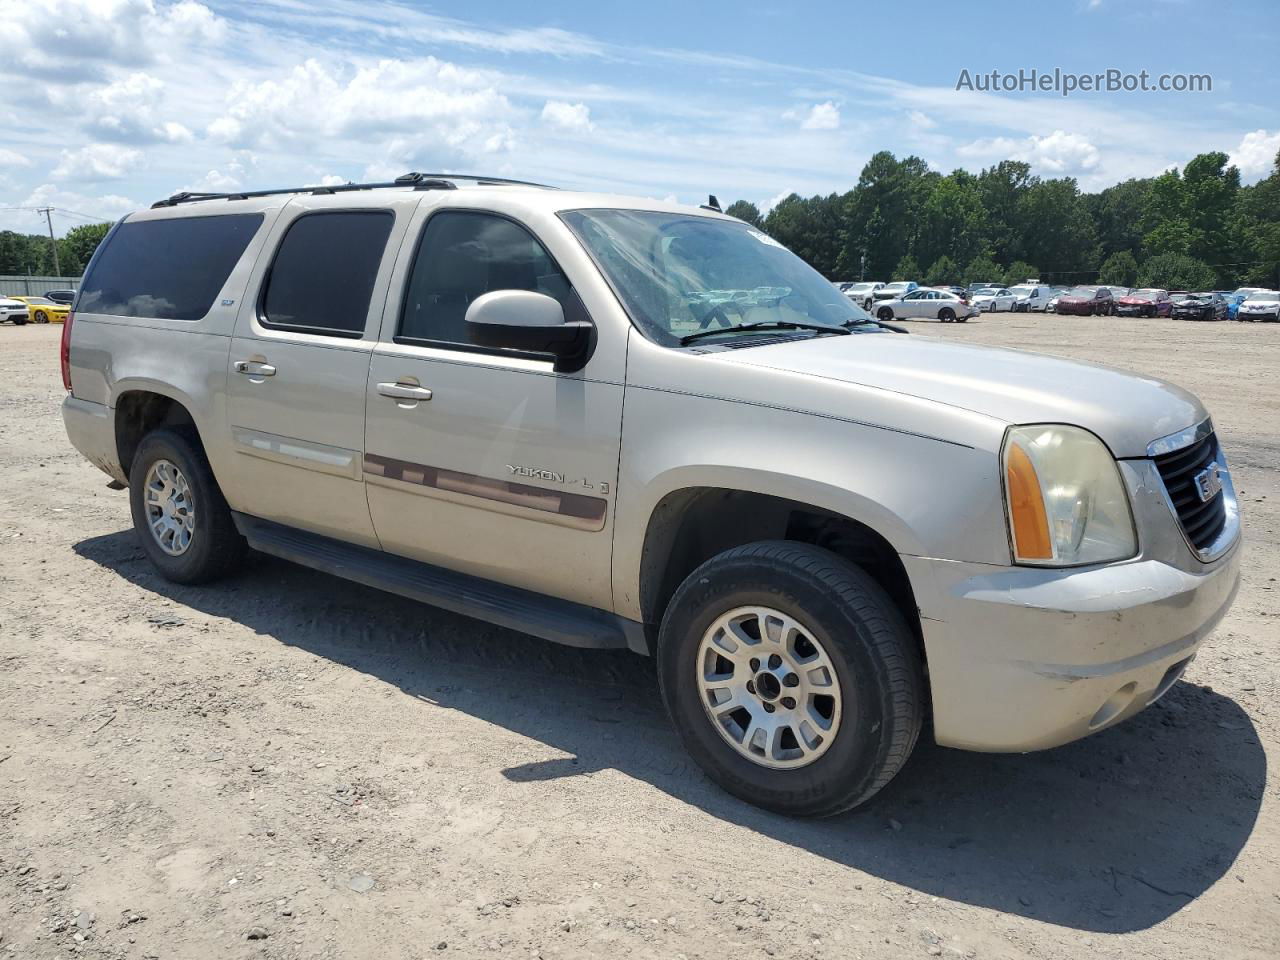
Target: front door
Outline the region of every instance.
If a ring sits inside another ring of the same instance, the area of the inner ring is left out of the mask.
[[[378,538],[387,551],[496,581],[603,608],[612,604],[610,572],[613,491],[618,467],[623,391],[621,383],[593,379],[594,363],[575,373],[556,373],[549,357],[475,348],[469,341],[465,320],[467,306],[485,292],[507,289],[532,290],[557,298],[569,319],[589,319],[569,279],[527,227],[484,210],[435,211],[426,221],[417,250],[396,273],[403,295],[397,317],[389,314],[372,359],[368,385],[365,471],[369,504]]]
[[[230,483],[224,484],[231,507],[241,512],[365,545],[377,546],[362,483],[365,391],[372,345],[376,338],[393,257],[387,249],[403,235],[395,209],[334,209],[339,197],[292,200],[276,224],[249,290],[258,292],[242,305],[229,356],[227,415],[232,450]]]

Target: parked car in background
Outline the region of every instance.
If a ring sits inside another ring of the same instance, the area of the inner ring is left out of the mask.
[[[1275,322],[1280,321],[1280,291],[1270,290],[1258,290],[1247,297],[1238,307],[1237,320],[1257,322],[1262,321]]]
[[[979,314],[979,309],[948,290],[932,288],[919,288],[899,298],[878,302],[875,308],[875,316],[883,322],[899,318],[924,319],[936,319],[942,322],[965,322],[968,318]]]
[[[983,313],[994,312],[1013,311],[1016,300],[1016,296],[1008,289],[1001,287],[992,287],[977,291],[973,296],[973,304]]]
[[[1111,293],[1113,299],[1129,294],[1134,288],[1106,284],[1108,285],[1101,285],[1107,287]]]
[[[73,304],[76,295],[76,291],[72,289],[59,289],[47,291],[43,294],[46,298],[55,302],[69,305]]]
[[[1051,289],[1051,295],[1049,300],[1046,305],[1046,312],[1056,312],[1056,308],[1058,300],[1063,294],[1067,292],[1070,288],[1063,286],[1053,286]]]
[[[1237,289],[1229,294],[1226,298],[1228,307],[1228,314],[1229,318],[1234,320],[1243,319],[1238,316],[1238,310],[1243,301],[1254,293],[1261,292],[1266,288],[1247,288],[1243,287]]]
[[[884,300],[896,299],[919,288],[918,282],[910,281],[896,281],[884,285],[873,293],[873,301],[878,302]]]
[[[844,292],[846,296],[865,310],[870,311],[876,292],[887,286],[882,282],[858,282],[851,284]]]
[[[1079,286],[1071,289],[1059,297],[1054,311],[1059,314],[1076,315],[1110,315],[1114,310],[1113,295],[1110,287],[1105,286]]]
[[[35,323],[64,322],[71,308],[66,304],[57,303],[43,296],[29,296],[21,295],[12,298],[24,302],[28,307],[28,321]]]
[[[8,321],[18,325],[25,325],[28,320],[28,305],[23,301],[10,297],[0,297],[0,322]]]
[[[1180,294],[1170,295],[1174,302],[1171,309],[1171,316],[1176,319],[1187,320],[1225,320],[1227,316],[1227,306],[1225,298],[1221,294],[1214,292]]]
[[[1047,285],[1036,283],[1027,283],[1008,288],[1009,292],[1015,297],[1014,310],[1021,312],[1045,312],[1053,295],[1052,289]]]
[[[1003,284],[996,282],[972,282],[967,286],[967,290],[971,298],[980,290],[995,288],[1001,288]]]
[[[1169,316],[1172,305],[1169,293],[1164,289],[1142,288],[1115,298],[1115,314],[1121,316],[1140,316],[1144,317]]]

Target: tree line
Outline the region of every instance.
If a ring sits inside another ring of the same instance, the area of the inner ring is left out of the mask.
[[[23,234],[12,231],[0,231],[0,275],[55,276],[55,260],[50,237],[46,234]],[[57,240],[57,264],[62,276],[75,277],[81,275],[97,247],[111,227],[110,223],[97,223],[74,227]]]
[[[805,198],[792,193],[763,216],[754,204],[741,200],[730,205],[725,212],[758,226],[832,280],[916,280],[932,286],[986,281],[1011,284],[1033,277],[1061,284],[1105,283],[1178,289],[1232,289],[1241,285],[1280,287],[1280,154],[1269,177],[1246,187],[1225,152],[1207,152],[1156,177],[1128,180],[1095,193],[1082,192],[1073,177],[1043,179],[1032,174],[1028,163],[1006,159],[976,174],[961,169],[944,176],[916,156],[899,159],[885,150],[869,159],[852,191]]]

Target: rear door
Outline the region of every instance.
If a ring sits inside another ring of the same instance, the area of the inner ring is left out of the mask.
[[[377,208],[348,206],[341,195],[292,200],[275,224],[239,313],[229,356],[227,404],[233,477],[227,486],[233,508],[252,515],[369,546],[377,546],[363,488],[364,408],[368,368],[395,255],[409,215],[421,195],[393,195]]]

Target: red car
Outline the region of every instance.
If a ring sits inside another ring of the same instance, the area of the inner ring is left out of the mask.
[[[1115,306],[1111,290],[1107,287],[1083,286],[1073,288],[1060,296],[1057,301],[1056,314],[1090,315],[1109,315],[1114,312]]]
[[[1170,316],[1172,308],[1172,301],[1169,292],[1162,289],[1145,288],[1134,290],[1130,293],[1115,300],[1115,314],[1122,316],[1141,316],[1145,317]]]

